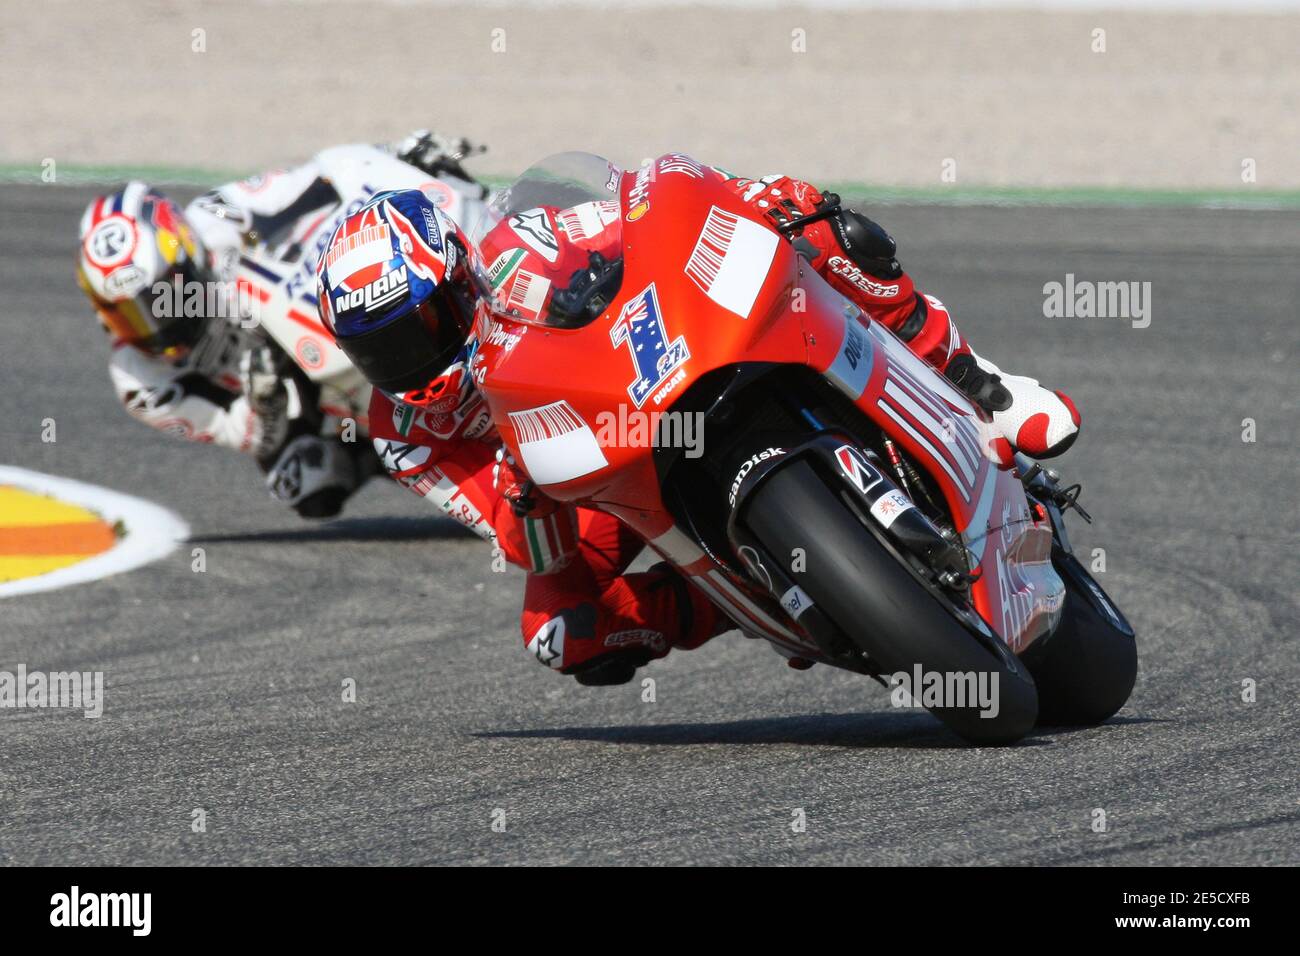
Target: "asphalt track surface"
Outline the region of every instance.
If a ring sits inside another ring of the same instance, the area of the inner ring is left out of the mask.
[[[188,547],[143,570],[66,590],[0,601],[0,668],[105,670],[105,716],[91,721],[74,712],[0,710],[0,864],[754,863],[1293,864],[1300,862],[1296,730],[1300,689],[1296,378],[1300,227],[1293,212],[896,207],[881,210],[914,274],[953,308],[968,335],[993,359],[1069,390],[1085,414],[1085,433],[1061,466],[1084,486],[1096,525],[1074,524],[1077,550],[1106,549],[1105,585],[1139,630],[1142,670],[1132,699],[1116,719],[1094,730],[1040,732],[1011,749],[969,749],[923,712],[895,711],[874,682],[823,667],[794,673],[764,644],[733,634],[651,666],[657,701],[642,702],[640,685],[587,690],[526,658],[516,629],[522,574],[491,572],[487,549],[395,487],[368,487],[340,521],[308,525],[264,498],[251,461],[153,434],[115,406],[105,372],[106,347],[73,283],[73,242],[83,189],[0,186],[0,461],[140,494],[174,509],[189,522],[208,569],[195,574]],[[1146,330],[1117,319],[1044,319],[1042,286],[1070,272],[1082,279],[1151,281],[1154,313]],[[39,441],[43,418],[57,419],[57,443]],[[1245,678],[1259,682],[1255,704],[1240,700]],[[1255,418],[1258,441],[1242,442],[1242,419]],[[357,681],[358,702],[341,701],[344,678]],[[193,809],[206,810],[207,832],[191,832]],[[1095,808],[1106,810],[1106,832],[1092,830]],[[505,811],[505,833],[492,829],[495,810]],[[801,807],[807,830],[790,827]]]

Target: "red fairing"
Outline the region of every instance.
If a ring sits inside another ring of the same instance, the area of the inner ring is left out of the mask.
[[[515,314],[482,315],[475,328],[480,344],[470,367],[510,453],[551,498],[614,516],[672,564],[746,632],[769,639],[790,657],[822,659],[816,644],[771,596],[705,549],[663,503],[650,443],[635,438],[637,422],[666,410],[703,375],[740,362],[806,365],[826,378],[934,478],[978,568],[972,591],[976,608],[1017,652],[1041,633],[1060,605],[1061,587],[1050,566],[1051,530],[1031,514],[1018,478],[1004,467],[1006,445],[987,416],[936,371],[964,347],[940,301],[925,297],[926,320],[908,347],[886,329],[903,328],[919,301],[907,276],[887,281],[849,271],[830,227],[807,232],[818,251],[810,269],[757,206],[765,190],[791,191],[805,205],[816,205],[817,191],[793,179],[746,185],[674,153],[618,179],[621,220],[601,224],[601,235],[619,234],[623,276],[617,295],[598,318],[572,326],[538,323],[552,295],[588,257],[585,252],[570,259],[563,210],[544,209],[499,224],[482,249],[497,296],[529,305]],[[619,621],[620,608],[634,606],[635,582],[614,561],[608,578],[574,573],[575,587],[546,600],[532,584],[524,624],[530,651],[552,665],[556,622],[585,593],[597,621]]]

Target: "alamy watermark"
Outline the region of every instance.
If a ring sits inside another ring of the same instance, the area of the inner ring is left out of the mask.
[[[700,458],[703,454],[705,416],[703,412],[655,411],[645,412],[621,403],[616,411],[601,411],[594,418],[596,442],[602,447],[635,448],[681,448],[686,458]]]
[[[151,287],[153,298],[151,309],[155,317],[160,319],[187,318],[223,318],[229,321],[238,321],[245,329],[257,326],[256,314],[261,298],[246,284],[233,281],[211,281],[185,280],[177,274],[170,280],[160,280]]]
[[[977,708],[982,719],[996,718],[1000,712],[999,693],[999,674],[995,672],[948,672],[926,671],[917,663],[911,672],[899,671],[889,676],[890,698],[892,706],[900,708]]]
[[[73,885],[68,893],[57,893],[51,896],[50,925],[57,928],[106,927],[130,928],[135,937],[149,936],[151,931],[152,894],[147,892],[115,893],[82,892],[79,886]]]
[[[0,670],[0,709],[81,709],[87,719],[99,718],[103,713],[104,672],[54,672],[28,671],[25,664],[19,664],[15,671]]]
[[[1064,282],[1052,281],[1045,284],[1042,289],[1044,296],[1043,315],[1048,318],[1114,318],[1130,320],[1133,328],[1144,329],[1150,325],[1152,316],[1151,282],[1125,281],[1096,282],[1088,280],[1076,280],[1074,273],[1067,273]]]

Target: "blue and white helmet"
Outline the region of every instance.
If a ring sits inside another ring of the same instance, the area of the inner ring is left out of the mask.
[[[317,265],[317,290],[321,319],[353,363],[374,386],[408,404],[429,406],[445,395],[447,383],[439,381],[456,360],[469,335],[480,294],[474,267],[477,253],[464,232],[418,189],[382,192],[337,227]]]

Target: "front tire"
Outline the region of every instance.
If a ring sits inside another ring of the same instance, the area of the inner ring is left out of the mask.
[[[1127,701],[1135,684],[1137,672],[1137,651],[1134,631],[1121,612],[1073,555],[1054,545],[1052,563],[1066,585],[1066,598],[1060,622],[1052,635],[1030,645],[1022,656],[1038,687],[1040,703],[1039,724],[1047,726],[1086,726],[1100,724],[1115,714]]]
[[[983,717],[978,706],[930,708],[932,713],[957,734],[976,744],[1003,744],[1019,740],[1033,727],[1039,707],[1033,678],[1001,640],[987,627],[979,634],[940,591],[903,563],[904,559],[871,531],[806,461],[797,459],[769,474],[748,499],[740,519],[775,561],[803,549],[806,569],[796,575],[799,585],[848,638],[886,673],[912,673],[918,664],[925,674],[986,674],[996,688],[997,713]]]

